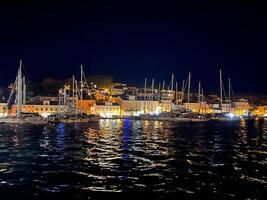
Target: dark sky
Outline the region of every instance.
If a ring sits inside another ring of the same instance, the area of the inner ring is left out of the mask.
[[[88,1],[59,4],[48,1],[32,3],[5,4],[0,2],[0,85],[6,85],[14,79],[20,57],[24,60],[25,68],[30,78],[35,80],[47,77],[65,78],[74,74],[78,74],[80,64],[84,64],[87,75],[102,74],[113,74],[116,80],[131,83],[142,84],[145,77],[151,78],[155,77],[156,81],[163,80],[169,80],[173,71],[180,86],[182,79],[186,77],[189,70],[192,70],[193,85],[197,87],[197,82],[201,80],[205,90],[218,90],[218,69],[222,68],[225,80],[229,74],[233,81],[233,87],[236,92],[254,92],[267,93],[266,85],[267,73],[267,14],[264,5],[239,3],[231,4],[224,4],[194,3],[182,4],[175,1],[127,1]]]

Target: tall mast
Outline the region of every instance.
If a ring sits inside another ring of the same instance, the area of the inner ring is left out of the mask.
[[[146,88],[147,82],[147,78],[145,78],[145,82],[144,91],[144,108],[145,106],[144,111],[146,114]]]
[[[201,91],[202,95],[201,93],[201,99],[202,105],[204,105],[204,92],[202,87]],[[206,112],[206,108],[207,107],[203,106],[204,108],[205,114]],[[203,111],[202,112],[203,114]]]
[[[228,104],[229,108],[229,113],[231,109],[231,81],[229,76],[228,83],[229,89],[228,87],[229,93],[229,106]]]
[[[200,99],[201,93],[200,95],[201,91],[201,82],[199,80],[198,91],[198,103],[202,102],[201,101]]]
[[[178,84],[176,80],[175,87],[176,85],[175,89],[176,87],[175,91],[176,89],[175,94],[175,100],[177,103],[178,97]]]
[[[63,105],[66,106],[66,96],[67,98],[66,91],[66,85],[65,83],[63,90]]]
[[[158,98],[160,101],[161,97],[161,82],[159,82],[158,93]]]
[[[171,91],[173,91],[174,78],[174,74],[172,72],[171,83]]]
[[[191,79],[191,72],[189,72],[188,83],[188,89],[187,102],[188,103],[187,108],[189,108],[190,97],[190,93]]]
[[[202,95],[201,93],[201,102],[204,103],[204,92],[202,87],[201,91]]]
[[[200,106],[201,101],[200,96],[201,98],[201,83],[199,80],[198,91],[198,113],[200,113],[200,109],[201,105]]]
[[[223,90],[222,86],[223,88],[222,83],[222,75],[221,68],[219,72],[220,72],[220,107],[222,112],[222,94],[223,96],[222,92],[223,93],[222,89]]]
[[[80,110],[82,116],[83,113],[82,103],[83,99],[83,67],[81,64],[81,81],[80,96]]]
[[[72,102],[74,108],[75,106],[75,78],[73,74],[72,76]]]
[[[153,91],[154,93],[154,77],[152,80],[152,96],[151,94],[152,98],[152,102],[154,98],[153,94],[154,95]]]
[[[144,99],[146,102],[146,94],[147,90],[146,92],[147,79],[145,78],[144,92]]]
[[[163,90],[165,89],[165,81],[163,81],[162,91]]]
[[[181,104],[183,102],[184,96],[185,84],[185,80],[184,79],[182,83],[182,87],[181,100]]]
[[[153,107],[152,102],[153,104],[154,92],[153,94],[154,90],[154,77],[152,80],[152,85],[151,90],[152,88],[151,95],[151,102],[150,100],[149,105],[150,113],[153,109],[151,108]]]
[[[22,58],[20,61],[20,64],[18,72],[17,90],[17,97],[16,108],[17,106],[16,110],[16,114],[18,118],[19,117],[21,113],[22,97],[23,93],[22,95]]]
[[[27,93],[26,88],[26,83],[25,76],[23,76],[23,99],[22,104],[25,105],[26,103],[26,91]]]
[[[74,79],[75,83],[75,92],[76,102],[78,102],[79,96],[79,90],[77,80]],[[78,112],[77,105],[76,106],[76,118],[78,116]]]

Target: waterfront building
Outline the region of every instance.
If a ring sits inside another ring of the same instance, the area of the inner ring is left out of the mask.
[[[235,114],[240,115],[246,115],[252,107],[250,106],[249,102],[245,99],[241,98],[240,100],[239,98],[239,101],[234,102]]]
[[[169,90],[161,90],[160,93],[161,93],[160,97],[161,95],[161,100],[174,100],[175,98],[175,91]]]
[[[195,113],[204,114],[209,114],[213,112],[213,110],[212,105],[210,105],[205,102],[201,103],[184,103],[184,108],[186,108],[190,110]]]
[[[124,95],[126,92],[128,88],[127,88],[126,84],[120,83],[116,83],[112,85],[110,89],[110,94],[115,96]]]
[[[40,115],[44,117],[49,117],[47,116],[57,113],[64,112],[68,109],[67,108],[66,106],[54,105],[22,105],[21,108],[21,112],[24,113],[35,113]],[[0,105],[0,117],[11,116],[16,116],[16,113],[17,109],[16,105],[12,105],[10,109],[8,109],[7,110],[6,105]]]
[[[0,103],[0,117],[6,117],[7,116],[6,107],[6,103]]]
[[[253,112],[253,115],[256,115],[262,117],[267,117],[267,106],[258,106],[253,110],[252,114]]]
[[[161,105],[159,101],[144,101],[126,100],[122,100],[121,103],[122,116],[138,116],[141,114],[159,114],[161,111],[162,113]]]
[[[172,108],[172,101],[170,100],[161,100],[160,102],[160,106],[161,112],[171,112]]]
[[[107,90],[103,89],[98,89],[100,90],[95,90],[95,99],[98,101],[108,101],[109,99],[109,95]]]
[[[106,103],[99,105],[98,103],[95,108],[95,112],[94,114],[98,115],[104,118],[120,117],[121,115],[121,109],[120,105],[116,104],[114,104],[111,102],[104,102]]]
[[[95,114],[96,102],[95,100],[77,100],[76,108],[79,113],[81,113],[81,112],[89,115],[90,114]]]

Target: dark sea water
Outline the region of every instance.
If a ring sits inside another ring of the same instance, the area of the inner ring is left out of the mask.
[[[110,197],[128,197],[150,195],[148,199],[176,199],[180,197],[187,199],[267,199],[267,121],[231,122],[185,123],[178,123],[150,121],[112,120],[99,120],[101,121],[88,124],[62,124],[39,126],[13,125],[0,125],[0,199],[61,199],[93,199],[105,196]]]

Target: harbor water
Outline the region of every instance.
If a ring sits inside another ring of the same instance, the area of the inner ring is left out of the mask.
[[[267,194],[267,121],[215,122],[191,123],[178,123],[154,121],[122,120],[103,120],[97,122],[78,124],[32,125],[0,125],[0,189],[1,199],[23,198],[28,199],[69,197],[75,199],[92,199],[106,195],[126,196],[130,194],[141,196],[145,193],[151,193],[150,198],[161,199],[175,198],[180,197],[198,199],[202,198],[221,199],[264,199]]]

